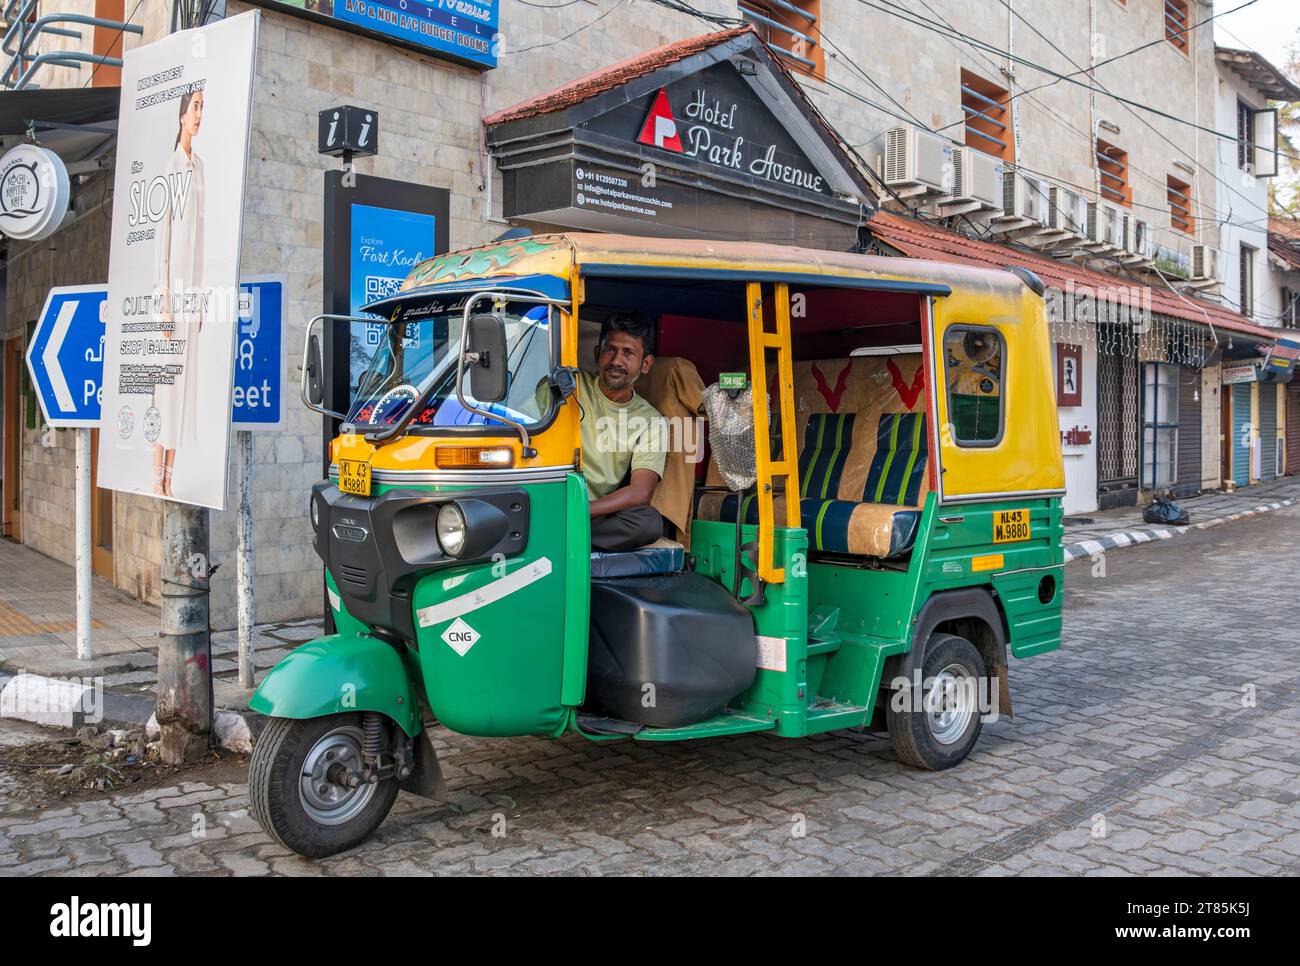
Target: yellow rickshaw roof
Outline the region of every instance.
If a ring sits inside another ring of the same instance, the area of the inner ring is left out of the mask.
[[[909,286],[930,285],[1016,298],[1025,286],[1018,276],[1008,271],[901,257],[873,256],[754,242],[656,238],[615,234],[574,232],[539,235],[504,241],[436,256],[415,266],[403,285],[402,292],[491,277],[547,275],[567,279],[574,263],[593,269],[641,268],[695,272],[733,271],[753,276],[825,276],[828,282],[838,279],[897,281]]]

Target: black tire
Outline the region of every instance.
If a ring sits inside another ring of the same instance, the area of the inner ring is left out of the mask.
[[[934,677],[946,669],[959,669],[948,673],[958,678],[963,674],[980,687],[973,694],[982,694],[986,671],[984,662],[978,650],[966,639],[946,633],[934,633],[926,643],[922,665],[922,682],[927,691],[921,701],[908,701],[903,709],[895,708],[897,695],[893,690],[886,693],[888,700],[886,717],[892,745],[901,760],[912,767],[928,770],[943,770],[955,766],[966,758],[977,742],[982,728],[981,714],[977,705],[967,717],[959,734],[936,736],[934,720],[925,705]]]
[[[251,759],[249,781],[251,811],[266,833],[285,848],[309,858],[323,858],[356,846],[372,835],[390,811],[398,792],[397,779],[392,778],[376,783],[363,807],[357,806],[355,814],[337,824],[323,823],[313,816],[304,800],[300,780],[309,754],[328,736],[337,737],[343,731],[349,736],[361,730],[362,714],[352,713],[303,720],[272,718],[258,737]]]

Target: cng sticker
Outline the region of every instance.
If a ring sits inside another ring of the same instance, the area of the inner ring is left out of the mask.
[[[973,572],[980,572],[1001,569],[1004,565],[1004,554],[995,554],[971,557],[971,568]]]
[[[441,635],[442,639],[459,655],[463,657],[476,642],[480,638],[480,634],[459,617]]]
[[[993,543],[1024,541],[1030,539],[1030,517],[1028,508],[994,511],[993,530]]]

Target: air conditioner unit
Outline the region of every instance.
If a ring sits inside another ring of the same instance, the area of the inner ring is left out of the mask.
[[[1217,272],[1217,249],[1209,245],[1201,244],[1192,244],[1190,259],[1191,263],[1189,279],[1192,283],[1201,283],[1196,287],[1209,287],[1206,283],[1211,284],[1217,284],[1219,280]]]
[[[1002,206],[1002,187],[1005,165],[1002,160],[970,147],[958,146],[953,150],[953,183],[949,198],[938,202],[944,214],[955,214],[979,211],[1000,210]]]
[[[1081,239],[1086,238],[1088,202],[1086,198],[1078,192],[1061,186],[1052,185],[1048,196],[1050,201],[1048,227],[1065,233],[1072,238]]]
[[[883,173],[884,182],[904,197],[935,193],[948,194],[952,191],[954,145],[948,139],[910,125],[902,125],[886,131]]]
[[[1104,202],[1089,202],[1087,209],[1086,238],[1084,247],[1091,251],[1102,253],[1124,251],[1127,226],[1125,216],[1118,207]]]
[[[1129,223],[1129,229],[1127,233],[1127,247],[1120,260],[1126,265],[1144,267],[1152,264],[1154,247],[1153,238],[1153,228],[1149,222],[1138,219],[1131,219]]]
[[[1027,176],[1017,170],[1006,170],[1003,176],[1002,210],[993,220],[993,230],[999,232],[1010,232],[1028,229],[1030,234],[1045,231],[1050,207],[1047,184],[1039,178]]]

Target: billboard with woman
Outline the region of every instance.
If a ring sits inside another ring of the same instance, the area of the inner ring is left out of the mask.
[[[183,32],[127,53],[123,70],[109,271],[104,386],[99,458],[99,486],[224,509],[234,342],[239,312],[238,270],[258,13],[252,12],[202,28]]]

